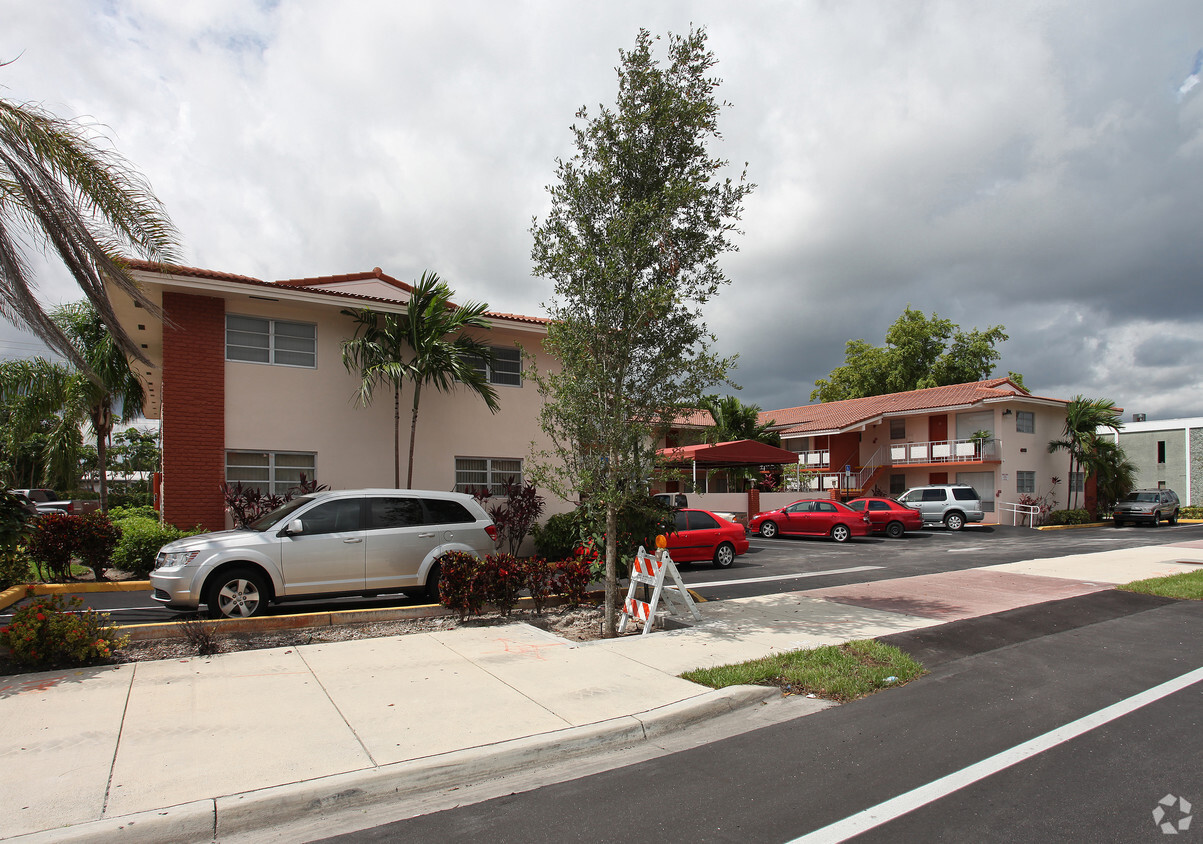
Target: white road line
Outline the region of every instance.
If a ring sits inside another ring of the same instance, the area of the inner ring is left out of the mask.
[[[777,581],[802,578],[808,578],[834,574],[851,573],[882,569],[884,566],[860,566],[833,570],[810,572],[786,575],[769,576],[732,580],[695,583],[687,583],[686,586],[691,589],[711,587]]]
[[[1203,668],[1198,668],[1181,676],[1111,705],[953,773],[796,839],[788,844],[832,844],[846,840],[883,824],[1067,741],[1137,710],[1203,680]]]

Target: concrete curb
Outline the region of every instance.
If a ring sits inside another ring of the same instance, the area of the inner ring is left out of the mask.
[[[488,779],[590,753],[630,746],[741,708],[763,703],[781,694],[777,687],[731,686],[633,715],[439,755],[168,807],[10,838],[13,842],[148,842],[193,842],[249,833],[378,802],[403,792],[408,796],[442,789],[465,782]]]
[[[88,582],[73,584],[19,584],[0,592],[0,610],[6,609],[26,597],[31,589],[33,595],[83,594],[88,593],[150,591],[150,581],[118,581],[116,582]]]

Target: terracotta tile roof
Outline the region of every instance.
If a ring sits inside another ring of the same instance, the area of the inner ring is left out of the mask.
[[[414,287],[383,272],[380,267],[375,267],[371,271],[311,278],[281,280],[274,283],[284,286],[303,288],[321,287],[327,285],[376,279],[395,287],[407,293],[412,293]]]
[[[1037,398],[1007,378],[996,378],[983,381],[916,390],[898,393],[767,411],[761,412],[759,419],[762,424],[774,419],[776,431],[792,433],[839,431],[857,427],[880,417],[948,408],[968,407],[1007,398]],[[1042,399],[1046,401],[1065,402],[1057,399]]]
[[[715,423],[710,410],[700,409],[679,410],[672,421],[672,425],[684,427],[713,427]]]
[[[396,300],[337,290],[329,289],[326,285],[377,279],[406,292],[412,292],[412,286],[386,274],[378,266],[371,271],[302,279],[291,279],[269,282],[252,277],[187,266],[157,263],[135,259],[125,259],[127,266],[134,270],[222,281],[228,281],[268,288],[278,289],[282,287],[356,300],[397,304]],[[551,321],[547,318],[488,311],[484,315],[490,318],[540,325],[546,325]]]

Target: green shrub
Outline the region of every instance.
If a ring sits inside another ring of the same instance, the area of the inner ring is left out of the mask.
[[[533,535],[537,555],[550,560],[566,559],[572,556],[583,537],[577,511],[552,515],[544,525],[534,525]]]
[[[1072,510],[1055,510],[1049,513],[1045,523],[1051,525],[1064,525],[1087,524],[1091,523],[1095,521],[1087,510],[1083,509],[1076,509]]]
[[[78,597],[64,601],[60,596],[47,596],[17,610],[8,626],[0,627],[0,644],[9,648],[14,661],[23,666],[44,667],[80,665],[111,656],[113,650],[124,646],[129,638],[116,636],[116,628],[108,624],[108,616],[89,609],[81,611],[82,602]]]
[[[108,513],[109,518],[115,522],[134,516],[137,516],[158,521],[159,517],[159,513],[150,505],[142,505],[138,506],[114,506],[109,508]]]
[[[554,593],[554,567],[543,557],[536,556],[520,561],[523,569],[523,578],[537,615],[541,614],[547,600]]]
[[[554,564],[552,577],[553,589],[556,594],[564,598],[570,606],[577,606],[584,603],[589,584],[592,579],[591,565],[583,560],[574,560],[570,559]]]
[[[1203,519],[1203,505],[1188,505],[1180,508],[1180,517],[1191,519]]]
[[[81,562],[93,570],[95,579],[99,581],[103,579],[105,571],[109,566],[112,554],[121,536],[121,530],[111,522],[106,514],[99,512],[92,512],[79,517],[80,521],[76,537],[76,545],[74,552]]]
[[[4,591],[10,587],[29,583],[31,579],[28,559],[22,551],[0,551],[0,591]]]
[[[111,566],[144,578],[153,570],[157,553],[164,545],[186,536],[194,535],[203,531],[199,529],[192,531],[182,531],[174,526],[161,524],[157,520],[141,516],[131,516],[118,520],[117,525],[121,531],[121,538],[111,556]]]
[[[40,579],[64,581],[70,577],[71,558],[78,544],[83,517],[57,513],[41,515],[36,521],[28,545],[28,552],[37,569]]]
[[[525,567],[512,554],[504,553],[495,555],[489,555],[479,562],[477,576],[486,602],[492,604],[503,616],[508,616],[517,602],[521,591],[525,585]]]
[[[470,614],[475,615],[479,614],[485,600],[484,585],[479,576],[479,560],[471,553],[459,551],[452,551],[439,556],[438,563],[441,572],[439,584],[440,603],[448,608],[459,612],[461,620],[466,618]]]

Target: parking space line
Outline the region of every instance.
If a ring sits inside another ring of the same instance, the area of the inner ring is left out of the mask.
[[[1177,692],[1203,680],[1203,668],[1199,668],[1071,722],[960,770],[793,840],[787,844],[831,844],[841,842],[886,823],[992,775]]]
[[[877,570],[884,568],[883,566],[859,566],[853,567],[831,570],[772,576],[768,576],[719,581],[711,581],[696,583],[691,582],[686,584],[689,589],[696,589],[717,586],[724,586],[816,577],[828,575]]]

